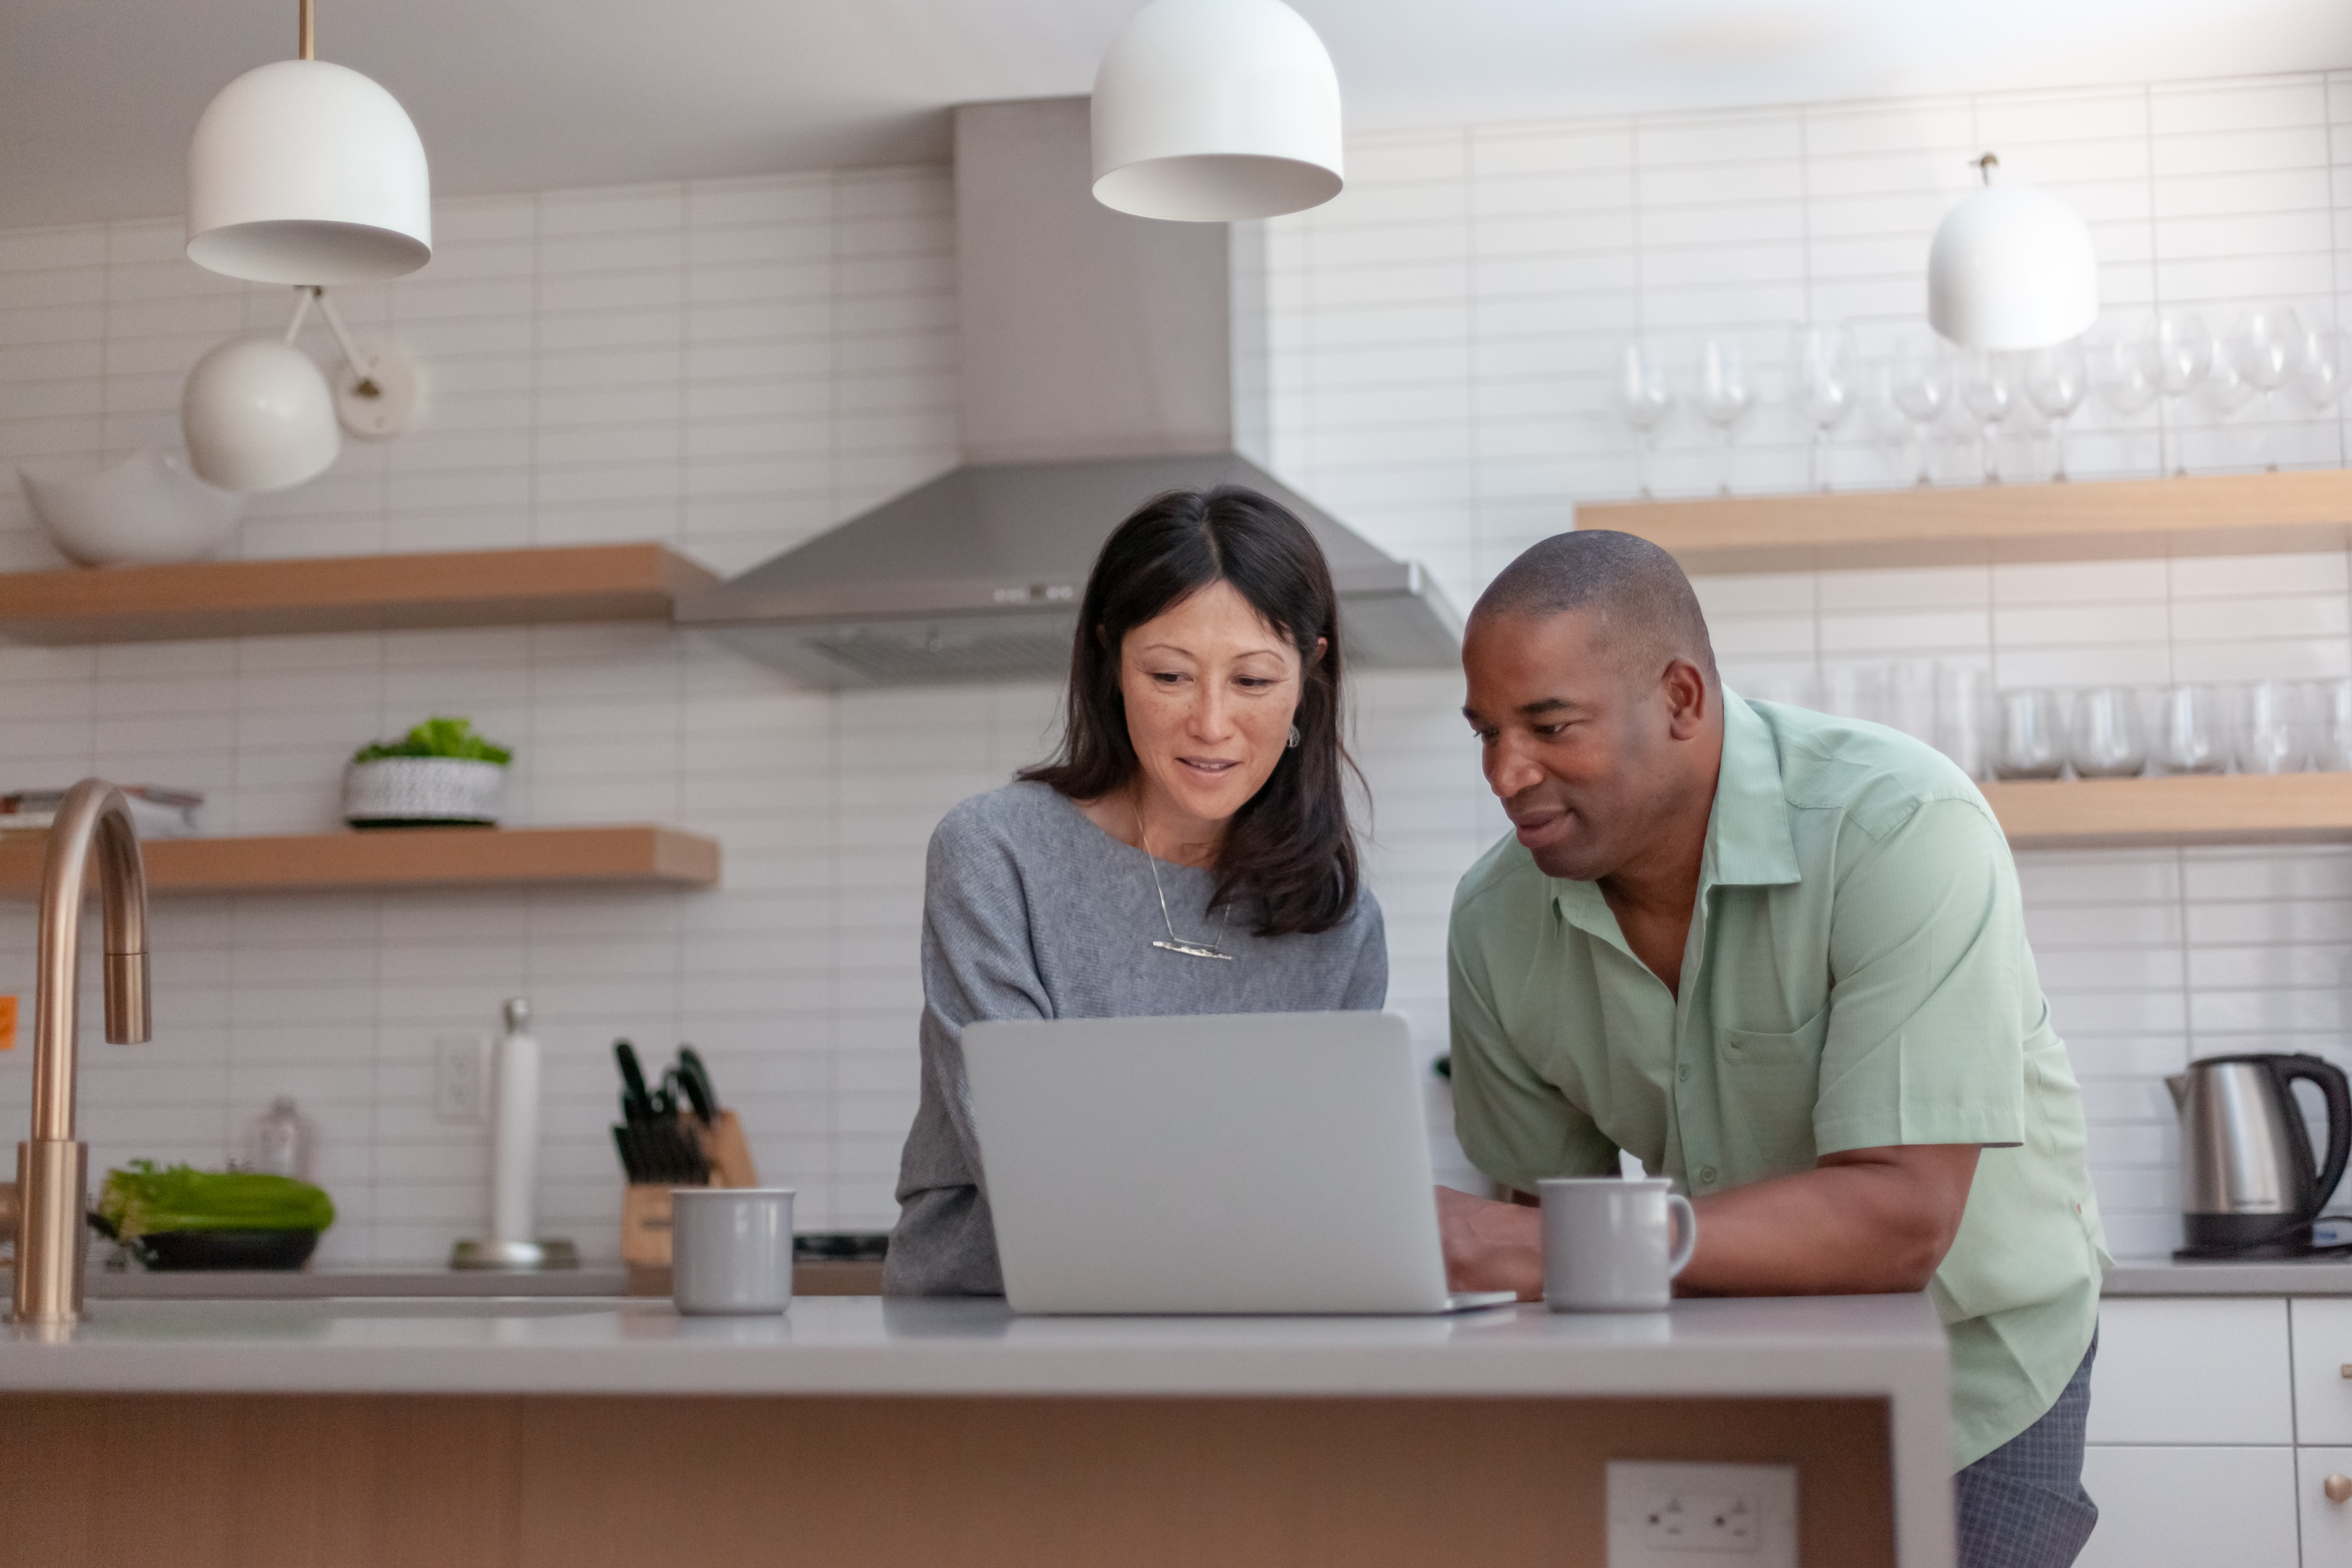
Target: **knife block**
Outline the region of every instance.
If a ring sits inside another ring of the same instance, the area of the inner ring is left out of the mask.
[[[622,1258],[631,1273],[643,1269],[668,1270],[672,1263],[671,1234],[674,1184],[630,1184],[625,1187],[622,1213]],[[709,1186],[748,1188],[759,1184],[748,1141],[733,1110],[721,1110],[711,1126],[697,1128],[703,1152],[710,1166]],[[661,1290],[653,1293],[667,1294],[666,1283]]]

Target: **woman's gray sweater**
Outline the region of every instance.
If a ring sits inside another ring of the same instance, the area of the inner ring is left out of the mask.
[[[1168,934],[1147,856],[1110,837],[1047,784],[1021,783],[963,801],[944,817],[929,842],[922,942],[921,1099],[903,1154],[897,1195],[902,1208],[885,1262],[884,1289],[890,1295],[1003,1293],[989,1204],[982,1188],[959,1035],[971,1020],[1380,1009],[1385,999],[1387,963],[1381,914],[1370,891],[1361,891],[1349,918],[1330,931],[1259,939],[1244,910],[1229,924],[1205,909],[1215,881],[1209,870],[1157,863],[1178,937],[1219,945],[1234,962],[1210,961],[1150,947]]]

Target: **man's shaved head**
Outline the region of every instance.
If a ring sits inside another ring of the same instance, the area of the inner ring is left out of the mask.
[[[1715,683],[1718,677],[1706,621],[1687,578],[1670,554],[1647,540],[1616,531],[1589,530],[1557,534],[1530,547],[1505,568],[1482,595],[1473,610],[1473,620],[1508,617],[1540,621],[1576,611],[1591,616],[1593,638],[1624,674],[1642,680],[1656,676],[1675,658],[1687,659]]]

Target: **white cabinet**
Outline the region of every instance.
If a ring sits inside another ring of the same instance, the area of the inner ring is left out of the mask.
[[[2297,1434],[2298,1352],[2304,1342],[2303,1302],[2278,1297],[2109,1299],[2103,1302],[2083,1481],[2102,1513],[2079,1568],[2285,1568],[2339,1560],[2304,1556],[2298,1521]],[[2352,1318],[2346,1319],[2347,1359],[2352,1359]]]
[[[2305,1444],[2352,1445],[2352,1379],[2346,1376],[2347,1366],[2352,1366],[2352,1299],[2302,1298],[2293,1301],[2294,1392],[2297,1419],[2297,1440]]]
[[[2304,1562],[2306,1568],[2352,1568],[2352,1447],[2305,1447],[2297,1450],[2297,1490]],[[2326,1485],[2331,1477],[2337,1480],[2347,1500],[2337,1503],[2327,1495]]]
[[[2084,1484],[2101,1510],[2099,1521],[2075,1568],[2298,1568],[2295,1453],[2291,1447],[2205,1447],[2185,1446],[2095,1446],[2086,1450]]]
[[[2296,1439],[2295,1413],[2290,1387],[2288,1305],[2282,1298],[2132,1298],[2103,1302],[2087,1438],[2091,1444],[2292,1445]],[[2347,1318],[2346,1359],[2352,1359],[2352,1318]]]

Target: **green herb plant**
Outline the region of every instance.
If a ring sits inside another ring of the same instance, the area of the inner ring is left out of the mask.
[[[468,719],[436,716],[411,729],[404,739],[395,742],[371,742],[353,754],[354,763],[397,758],[439,758],[484,762],[503,765],[511,761],[511,750],[489,742],[475,731]]]
[[[127,1243],[139,1236],[178,1231],[241,1230],[324,1230],[333,1224],[336,1213],[328,1194],[313,1184],[289,1177],[256,1173],[204,1172],[181,1163],[160,1169],[151,1161],[140,1160],[110,1171],[96,1205],[96,1214],[117,1239]]]

